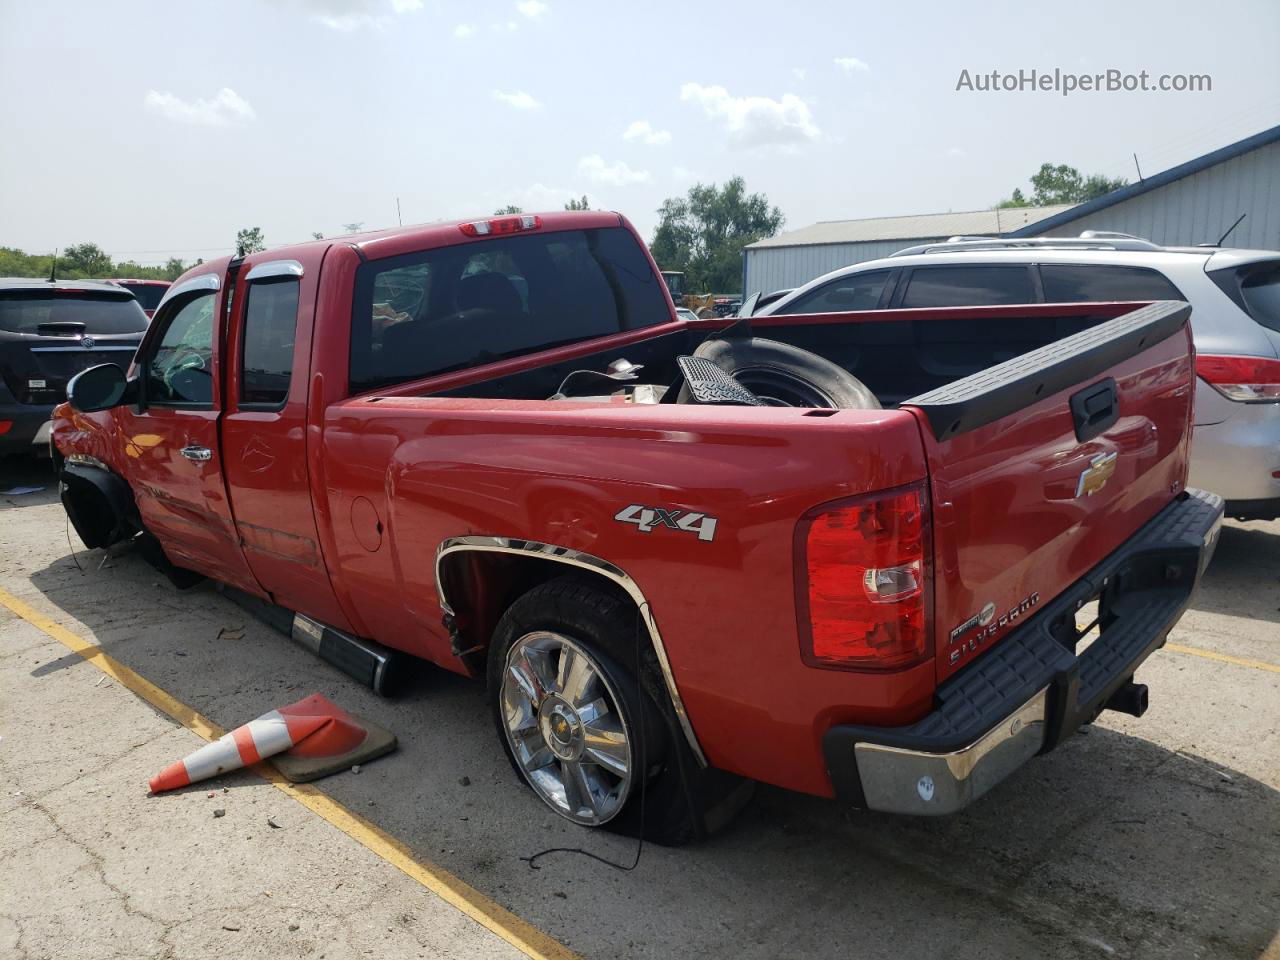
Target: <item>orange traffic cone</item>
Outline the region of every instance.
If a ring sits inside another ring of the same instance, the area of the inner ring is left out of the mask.
[[[356,719],[320,694],[313,694],[296,703],[269,712],[195,751],[184,759],[172,764],[149,781],[152,794],[170,790],[255,763],[262,759],[285,752],[299,758],[336,758],[342,755],[358,753],[370,734]],[[382,753],[394,747],[394,738]]]

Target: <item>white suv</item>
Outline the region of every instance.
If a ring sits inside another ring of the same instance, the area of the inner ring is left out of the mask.
[[[1280,252],[1202,247],[1163,247],[1123,234],[1087,232],[1078,239],[1054,238],[1015,240],[969,237],[908,248],[888,258],[860,263],[819,277],[759,311],[757,315],[829,313],[862,310],[1036,303],[1177,300],[1190,302],[1198,372],[1190,484],[1218,493],[1227,500],[1227,515],[1242,519],[1280,518]]]

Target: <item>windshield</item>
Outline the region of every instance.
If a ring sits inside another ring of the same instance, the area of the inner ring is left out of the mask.
[[[42,324],[83,324],[83,329],[75,329],[75,333],[100,335],[139,333],[147,328],[147,318],[137,301],[129,297],[91,293],[49,291],[24,291],[0,294],[0,331],[14,333],[37,334]]]

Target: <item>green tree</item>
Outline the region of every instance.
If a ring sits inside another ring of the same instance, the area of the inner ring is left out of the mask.
[[[686,197],[667,198],[658,210],[659,222],[651,246],[652,253],[662,269],[684,271],[688,290],[705,292],[724,292],[738,289],[742,275],[741,256],[746,245],[777,233],[786,220],[780,210],[770,206],[767,197],[762,193],[748,194],[742,177],[733,177],[721,187],[699,183],[690,188]]]
[[[350,223],[343,224],[344,229],[347,234],[354,234],[360,232],[365,222],[352,222]]]
[[[1033,192],[1028,199],[1020,189],[1015,189],[1010,197],[998,203],[999,207],[1042,206],[1062,204],[1076,204],[1089,201],[1127,185],[1128,181],[1122,178],[1112,179],[1097,173],[1084,178],[1076,168],[1065,164],[1055,165],[1046,162],[1030,179]]]
[[[114,265],[111,257],[95,243],[80,243],[69,246],[59,256],[59,275],[75,275],[79,277],[111,277],[114,272]]]
[[[510,204],[495,211],[493,215],[498,216],[520,214],[524,212],[522,208],[514,204]]]
[[[1026,198],[1021,189],[1015,188],[1010,197],[1003,200],[998,203],[998,207],[1003,208],[1021,207],[1030,206],[1030,201]]]
[[[311,233],[313,240],[320,240],[324,239],[324,233],[317,231]]]
[[[564,205],[564,209],[568,211],[587,211],[591,209],[589,203],[588,197],[584,194],[580,200],[572,198]]]
[[[242,256],[264,251],[266,246],[261,227],[244,228],[237,232],[236,243],[237,255]]]
[[[174,257],[170,257],[162,268],[160,268],[162,275],[160,279],[174,280],[188,269],[187,265],[179,258]]]

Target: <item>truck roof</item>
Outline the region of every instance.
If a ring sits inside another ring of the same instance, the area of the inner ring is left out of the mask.
[[[351,246],[365,258],[376,259],[463,242],[482,242],[484,238],[473,238],[462,234],[460,228],[464,224],[497,219],[517,214],[492,214],[356,233],[270,248],[266,252],[284,260],[297,251],[313,251],[321,247]],[[542,230],[586,229],[625,225],[627,220],[615,211],[562,211],[543,212],[531,211],[519,215],[540,217]],[[190,275],[224,271],[234,256],[229,255],[206,261],[183,274],[175,284]]]

